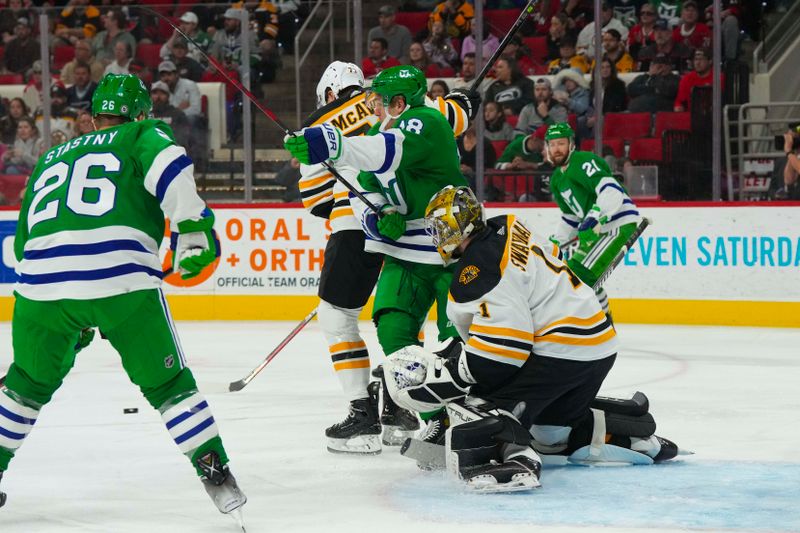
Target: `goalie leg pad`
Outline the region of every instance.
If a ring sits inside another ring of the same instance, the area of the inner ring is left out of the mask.
[[[631,416],[640,416],[649,413],[649,401],[647,397],[644,393],[637,390],[630,399],[624,398],[617,398],[598,396],[591,402],[591,407],[597,409],[605,411],[607,413],[616,413]]]

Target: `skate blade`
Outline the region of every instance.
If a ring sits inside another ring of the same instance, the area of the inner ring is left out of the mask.
[[[327,449],[330,453],[355,455],[375,455],[380,454],[382,450],[379,435],[362,435],[347,439],[342,439],[328,438]]]
[[[384,426],[382,438],[382,444],[389,446],[402,446],[406,440],[414,437],[416,433],[416,430],[409,430],[403,429],[398,426]]]
[[[690,456],[695,454],[695,452],[693,451],[679,448],[677,454],[679,456]]]
[[[468,492],[478,494],[492,494],[514,492],[531,491],[541,487],[541,483],[536,479],[532,477],[528,477],[503,484],[498,484],[493,481],[488,481],[484,482],[479,480],[474,482],[471,480],[467,482],[466,487]]]
[[[446,468],[446,455],[445,446],[434,444],[417,439],[411,438],[406,440],[401,448],[400,453],[405,457],[415,460],[419,468],[423,470],[442,470]]]
[[[226,513],[230,515],[241,529],[243,533],[246,533],[246,530],[244,522],[243,517],[241,506],[240,506]]]

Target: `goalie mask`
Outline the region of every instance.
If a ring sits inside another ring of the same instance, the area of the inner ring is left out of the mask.
[[[425,212],[426,231],[431,235],[440,255],[447,265],[453,260],[456,249],[470,236],[478,233],[485,228],[485,215],[482,207],[472,191],[467,187],[459,187],[447,186],[433,196],[428,205]]]
[[[339,61],[333,61],[326,69],[319,81],[316,89],[317,103],[318,108],[323,107],[327,102],[326,93],[329,88],[337,98],[343,90],[349,87],[363,87],[365,83],[363,72],[356,64]]]

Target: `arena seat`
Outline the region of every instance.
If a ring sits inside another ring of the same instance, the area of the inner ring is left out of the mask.
[[[499,158],[502,154],[510,142],[505,140],[495,140],[490,142],[494,150],[497,157]]]
[[[503,37],[513,25],[519,16],[520,15],[520,11],[516,9],[494,9],[484,11],[485,20],[489,23],[492,33],[502,39]]]
[[[690,131],[691,127],[691,119],[690,112],[658,112],[655,116],[655,128],[654,137],[661,139],[662,133],[666,130],[671,130]]]
[[[147,67],[154,70],[158,68],[159,63],[161,62],[160,51],[162,44],[138,44],[136,52],[136,59],[142,63]]]
[[[540,36],[536,36],[532,37],[527,37],[523,38],[523,43],[530,51],[533,58],[539,63],[543,63],[548,53],[547,42],[546,37]]]
[[[650,113],[609,113],[604,116],[603,133],[603,138],[617,138],[627,140],[631,140],[642,137],[649,137],[651,132],[651,117]]]
[[[516,128],[519,119],[519,115],[506,115],[506,120],[512,128]]]
[[[624,157],[625,151],[624,140],[617,138],[603,138],[603,146],[610,148],[616,157]],[[594,139],[584,139],[580,145],[580,149],[584,151],[593,151],[595,144]]]
[[[661,138],[640,138],[632,140],[629,151],[629,158],[636,162],[646,161],[655,162],[660,162],[663,160],[662,143]]]
[[[395,22],[408,28],[412,36],[413,37],[419,32],[427,27],[429,12],[408,12],[400,11],[396,13]]]
[[[10,74],[0,74],[0,85],[11,85],[24,84],[24,78],[22,74],[8,73]]]
[[[17,205],[19,202],[19,197],[26,184],[28,177],[27,175],[16,175],[2,174],[0,177],[0,192],[5,198],[9,205]]]
[[[60,71],[64,65],[73,59],[75,55],[75,48],[72,46],[56,46],[53,50],[53,68]]]

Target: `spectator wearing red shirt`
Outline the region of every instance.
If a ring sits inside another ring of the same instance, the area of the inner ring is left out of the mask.
[[[710,49],[705,47],[694,50],[693,60],[694,70],[686,74],[681,77],[677,94],[674,105],[674,111],[678,112],[685,111],[689,109],[692,90],[694,87],[711,85],[713,83],[712,56]],[[721,82],[724,86],[724,76],[721,76]]]
[[[400,65],[398,59],[387,54],[388,44],[386,40],[382,38],[376,38],[370,41],[367,57],[362,60],[362,70],[365,78],[371,78],[377,75],[378,73],[387,68]]]
[[[657,18],[656,8],[651,3],[646,3],[641,7],[639,15],[639,23],[633,26],[630,31],[628,37],[628,50],[632,57],[637,58],[640,50],[645,47],[655,43],[654,29]]]
[[[699,16],[699,9],[696,0],[687,0],[683,5],[681,9],[681,23],[673,29],[673,41],[677,43],[682,43],[687,46],[694,49],[711,46],[712,33],[709,27],[702,22],[698,22]]]

